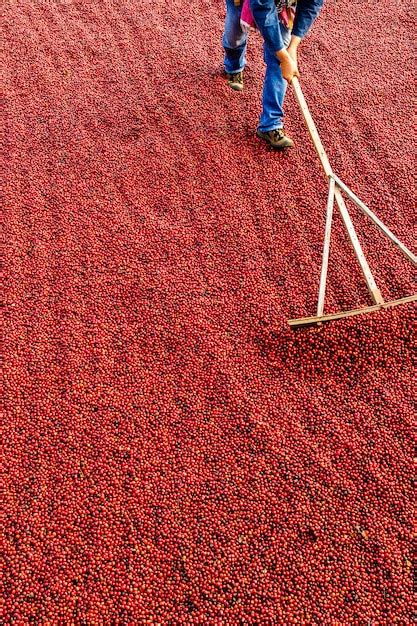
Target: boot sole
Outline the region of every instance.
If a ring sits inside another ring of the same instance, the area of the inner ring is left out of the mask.
[[[242,92],[243,90],[243,86],[238,85],[234,84],[228,83],[228,85],[231,89],[235,91]]]

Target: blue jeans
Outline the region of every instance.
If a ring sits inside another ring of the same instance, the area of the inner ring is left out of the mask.
[[[283,106],[287,86],[287,82],[282,76],[280,64],[274,53],[264,44],[264,60],[266,64],[266,70],[263,87],[262,102],[262,112],[258,127],[260,131],[265,132],[283,127],[284,110]],[[233,0],[226,0],[226,17],[222,42],[225,53],[224,66],[227,73],[233,74],[243,70],[246,63],[246,52],[248,35],[241,28],[240,24],[241,6],[236,7]],[[290,31],[280,24],[284,43],[288,46],[291,36]]]

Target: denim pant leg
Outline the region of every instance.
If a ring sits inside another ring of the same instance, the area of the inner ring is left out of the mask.
[[[222,42],[225,53],[224,66],[226,72],[232,74],[242,71],[245,68],[246,60],[247,34],[240,27],[241,6],[234,6],[234,0],[226,0],[226,14],[224,30]]]
[[[262,103],[263,108],[259,124],[259,130],[265,132],[283,127],[284,110],[283,107],[285,95],[287,87],[287,81],[283,78],[279,61],[273,52],[264,43],[264,58],[266,65],[266,71],[263,88]],[[281,32],[285,45],[288,46],[290,41],[291,35],[290,31],[281,24]]]

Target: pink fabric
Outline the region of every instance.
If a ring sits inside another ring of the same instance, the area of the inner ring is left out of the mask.
[[[251,29],[256,29],[256,25],[252,13],[250,6],[250,0],[243,0],[240,22],[242,30],[247,32]],[[295,11],[293,8],[287,8],[285,7],[280,11],[279,16],[280,20],[286,28],[292,29]]]
[[[290,21],[289,14],[288,16],[289,11],[285,6],[280,13],[279,16],[281,21],[286,28],[290,27],[289,26]]]
[[[240,22],[242,30],[247,31],[251,29],[256,29],[256,25],[254,20],[250,6],[250,0],[243,0]]]

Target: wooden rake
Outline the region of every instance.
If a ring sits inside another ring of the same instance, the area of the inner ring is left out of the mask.
[[[317,312],[316,316],[288,320],[289,325],[294,328],[316,324],[380,310],[417,300],[417,295],[413,295],[396,300],[384,301],[375,281],[362,249],[342,194],[343,191],[364,214],[368,216],[381,231],[387,237],[393,242],[415,267],[417,263],[417,257],[409,250],[399,240],[385,225],[352,191],[333,171],[321,141],[316,127],[307,105],[298,79],[294,77],[291,82],[294,92],[325,173],[329,181],[325,232],[318,300]],[[324,315],[324,306],[333,214],[334,199],[335,199],[355,253],[358,260],[373,302],[372,306]]]

